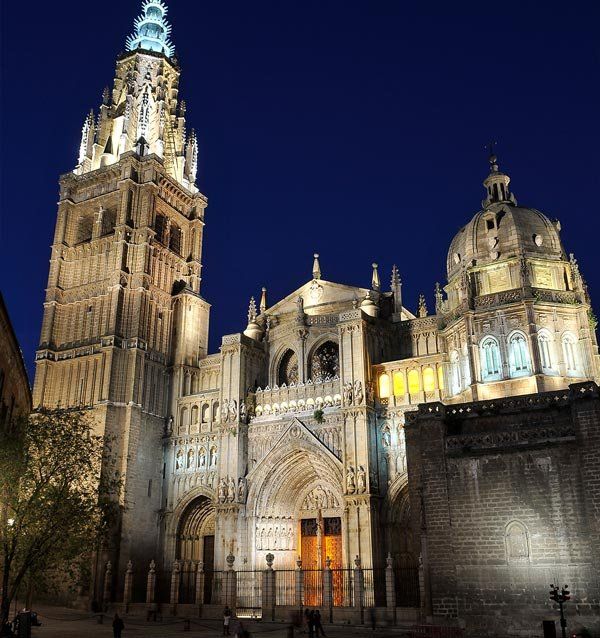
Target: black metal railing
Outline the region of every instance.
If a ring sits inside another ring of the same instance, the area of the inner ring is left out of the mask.
[[[420,603],[419,580],[419,572],[418,567],[394,567],[395,583],[396,605],[400,607],[418,607]]]
[[[294,606],[296,603],[296,586],[297,570],[276,570],[276,576],[275,599],[275,604],[279,606]]]
[[[263,571],[259,570],[250,570],[246,571],[236,571],[236,612],[239,617],[262,618],[262,587]]]

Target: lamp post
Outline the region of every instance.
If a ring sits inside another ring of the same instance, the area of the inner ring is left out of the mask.
[[[559,605],[561,630],[562,634],[562,638],[566,638],[566,620],[564,616],[564,612],[563,605],[571,599],[570,592],[568,589],[568,585],[564,585],[560,591],[558,586],[551,583],[550,598]]]

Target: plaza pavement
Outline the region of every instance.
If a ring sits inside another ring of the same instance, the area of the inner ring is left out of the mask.
[[[86,612],[59,607],[34,606],[43,625],[32,629],[32,638],[79,638],[112,637],[112,615],[105,615],[103,624],[98,624],[98,617]],[[125,616],[123,638],[170,637],[202,636],[206,638],[217,638],[222,636],[222,621],[197,618],[190,618],[190,631],[185,630],[184,618],[166,618],[161,622],[146,622],[144,618],[136,616],[131,617]],[[369,626],[324,625],[327,638],[344,638],[348,636],[359,638],[366,638],[375,634],[378,638],[405,638],[408,629],[396,628],[377,628],[374,632]],[[288,638],[286,622],[259,622],[242,620],[244,628],[248,630],[251,638]],[[294,634],[295,638],[307,638],[307,634],[303,634],[296,630]]]

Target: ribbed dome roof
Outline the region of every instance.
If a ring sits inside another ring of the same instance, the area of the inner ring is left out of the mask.
[[[520,207],[503,202],[492,204],[480,211],[459,231],[451,242],[447,258],[447,272],[449,280],[460,271],[463,266],[482,265],[520,255],[559,259],[565,257],[559,234],[560,226],[557,222],[553,222],[541,212],[535,209]]]

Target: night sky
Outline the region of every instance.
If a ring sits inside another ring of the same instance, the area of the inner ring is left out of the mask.
[[[425,292],[432,309],[434,282],[445,282],[445,256],[453,235],[477,211],[484,194],[481,184],[487,173],[486,141],[497,140],[501,169],[509,173],[519,204],[536,207],[562,222],[565,248],[575,253],[600,311],[599,237],[600,5],[596,2],[394,2],[387,0],[242,0],[199,1],[168,0],[173,39],[182,67],[180,96],[186,100],[188,126],[197,129],[200,145],[199,188],[209,199],[205,231],[202,294],[212,304],[210,352],[217,350],[221,335],[244,330],[249,297],[266,284],[271,304],[311,278],[312,252],[319,251],[324,279],[363,286],[370,283],[371,262],[377,260],[386,290],[392,264],[397,262],[403,279],[405,304],[414,311],[419,292]],[[64,0],[51,3],[2,1],[1,287],[32,378],[58,195],[58,175],[75,167],[82,123],[89,108],[99,108],[103,86],[112,84],[114,66],[142,0],[105,3]]]

